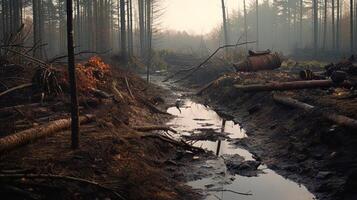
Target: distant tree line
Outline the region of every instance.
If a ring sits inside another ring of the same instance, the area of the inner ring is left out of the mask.
[[[155,5],[158,0],[73,0],[73,7],[75,47],[75,52],[87,51],[119,53],[124,61],[128,61],[134,55],[141,56],[146,59],[151,48],[153,28],[153,24],[155,17]],[[18,36],[20,29],[22,35],[30,35],[29,40],[22,41],[35,47],[33,53],[38,58],[50,57],[65,54],[67,49],[66,28],[66,0],[0,0],[0,41],[3,46],[7,44],[11,39]],[[26,34],[24,30],[29,30]]]
[[[255,48],[267,48],[285,51],[290,51],[300,49],[311,49],[317,54],[322,52],[345,53],[355,53],[357,45],[357,19],[357,0],[244,0],[244,5],[243,12],[239,11],[232,12],[227,21],[231,40],[232,43],[240,34],[250,40],[256,40],[258,44]],[[219,35],[223,36],[224,26],[223,25]]]

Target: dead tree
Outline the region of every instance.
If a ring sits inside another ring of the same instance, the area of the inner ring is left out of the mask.
[[[336,34],[335,27],[335,0],[332,0],[332,5],[331,10],[332,8],[332,15],[331,13],[332,19],[332,47],[334,51],[336,47],[336,37],[335,32]]]
[[[144,0],[138,0],[139,18],[139,28],[140,48],[140,54],[142,58],[145,56],[145,29],[144,12]]]
[[[225,0],[221,0],[222,8],[223,22],[223,26],[224,36],[225,44],[226,46],[229,42],[228,28],[227,25],[227,18],[226,13]],[[228,49],[226,49],[226,57],[228,53]]]
[[[353,0],[350,0],[350,53],[353,54],[354,50],[354,31],[353,27],[354,23],[354,17],[353,12],[354,14],[353,4]]]
[[[127,39],[126,41],[127,36],[126,32],[125,11],[125,0],[120,0],[120,21],[121,27],[120,25],[121,31],[121,56],[123,60],[124,63],[126,64],[128,60],[127,55]]]
[[[245,42],[249,41],[248,40],[248,34],[247,19],[247,13],[246,4],[246,0],[243,1],[244,7],[244,26],[245,38]],[[246,43],[245,46],[246,46],[246,50],[248,50],[248,43]]]
[[[146,60],[147,68],[147,82],[151,81],[150,80],[150,72],[152,57],[152,19],[152,0],[146,0],[146,31],[147,31],[146,35],[147,35],[146,39],[147,45],[146,43],[147,51],[147,56]]]
[[[66,8],[67,12],[67,38],[68,60],[68,71],[70,84],[71,104],[71,127],[72,135],[71,133],[72,143],[72,148],[75,149],[79,147],[79,113],[78,104],[77,87],[76,83],[75,60],[74,52],[73,29],[73,9],[72,0],[67,0]]]
[[[316,56],[318,49],[318,0],[313,0],[313,5],[314,21],[313,19],[314,27],[314,53]]]

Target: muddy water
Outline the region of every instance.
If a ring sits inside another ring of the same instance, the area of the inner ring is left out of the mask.
[[[262,164],[259,168],[261,172],[255,177],[246,177],[238,175],[231,175],[227,170],[223,159],[220,155],[229,155],[238,154],[246,160],[254,160],[254,156],[250,152],[245,149],[232,146],[227,139],[217,141],[198,141],[193,145],[212,151],[218,156],[217,159],[207,161],[204,167],[212,171],[213,176],[186,183],[196,189],[201,189],[206,196],[206,199],[222,199],[263,200],[305,200],[314,199],[314,195],[309,192],[305,187],[282,177]],[[183,135],[190,135],[199,133],[203,129],[228,134],[229,138],[241,138],[248,137],[247,133],[238,125],[231,121],[227,121],[223,119],[214,111],[210,108],[189,100],[183,100],[182,104],[179,108],[175,107],[169,108],[168,112],[177,116],[167,124],[177,129]],[[252,195],[243,195],[237,194],[231,191],[247,193]]]

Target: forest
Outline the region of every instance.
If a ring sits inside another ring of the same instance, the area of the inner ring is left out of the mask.
[[[357,139],[355,133],[357,126],[357,0],[0,0],[0,198],[14,200],[71,199],[170,200],[185,199],[220,200],[240,199],[255,200],[357,200]]]

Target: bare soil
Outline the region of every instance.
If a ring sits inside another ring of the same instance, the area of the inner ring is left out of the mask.
[[[200,195],[184,184],[185,179],[182,172],[188,169],[194,155],[183,148],[152,137],[144,137],[148,134],[135,131],[130,127],[152,125],[162,125],[170,117],[155,112],[139,100],[139,97],[160,109],[164,110],[169,106],[167,102],[172,94],[168,91],[153,85],[147,85],[145,81],[132,73],[113,68],[109,76],[97,88],[115,96],[109,99],[86,93],[80,95],[81,114],[90,113],[96,116],[96,121],[82,126],[80,134],[80,147],[77,151],[70,148],[70,131],[63,131],[8,152],[2,153],[0,157],[0,173],[4,176],[18,174],[24,174],[22,178],[0,177],[0,192],[2,197],[8,199],[118,199],[117,193],[125,199],[198,199]],[[65,95],[46,99],[43,104],[21,108],[15,118],[7,118],[7,123],[15,124],[15,120],[28,122],[26,127],[12,126],[7,128],[8,132],[1,137],[29,128],[42,125],[54,120],[68,117],[69,103]],[[23,104],[33,103],[33,99],[23,98],[19,101],[16,97],[24,93],[24,91],[18,91],[7,96],[7,101],[1,101],[1,107]],[[54,175],[79,178],[91,181],[100,184],[100,188],[96,185],[65,179],[41,178],[33,178],[25,174],[38,175]],[[116,94],[111,87],[112,81],[116,81],[120,95]],[[127,79],[134,97],[132,97],[127,87],[125,79]],[[14,113],[18,112],[10,110]]]
[[[343,89],[316,89],[282,92],[260,92],[244,93],[233,89],[233,84],[243,84],[264,83],[276,81],[291,81],[299,79],[295,72],[280,69],[280,70],[251,73],[230,73],[217,79],[211,87],[204,91],[200,99],[209,105],[214,106],[217,111],[232,118],[246,129],[248,137],[234,142],[237,146],[244,146],[258,157],[271,168],[288,178],[303,184],[320,199],[357,199],[357,194],[354,189],[357,182],[356,176],[357,158],[355,130],[339,126],[324,119],[317,112],[310,113],[278,105],[272,100],[272,94],[277,93],[292,97],[303,102],[314,105],[327,112],[342,114],[355,119],[357,118],[357,101],[355,97],[348,98],[350,91]]]

